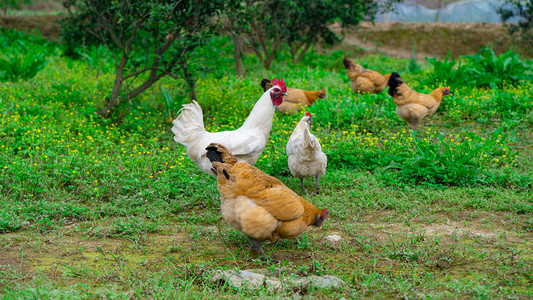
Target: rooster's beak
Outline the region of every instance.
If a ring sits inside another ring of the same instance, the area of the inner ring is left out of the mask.
[[[282,92],[282,96],[286,96],[288,94],[286,92]]]

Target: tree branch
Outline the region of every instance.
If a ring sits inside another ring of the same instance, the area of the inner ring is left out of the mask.
[[[163,72],[166,72],[166,70],[160,68],[154,67],[147,67],[133,73],[127,75],[123,77],[123,79],[124,81],[129,78],[140,75],[141,74],[147,71],[152,70]]]
[[[302,52],[301,51],[296,61],[296,63],[299,63],[303,58],[303,57],[305,54],[314,43],[315,42],[314,39],[310,39],[307,43],[306,46]]]

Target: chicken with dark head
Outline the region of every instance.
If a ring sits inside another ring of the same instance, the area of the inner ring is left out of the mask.
[[[433,115],[439,107],[444,96],[450,95],[450,91],[448,87],[439,87],[428,94],[418,93],[404,83],[401,77],[397,72],[393,72],[390,77],[389,84],[389,93],[393,98],[394,102],[396,105],[396,112],[399,117],[407,123],[410,129],[415,130],[426,116]]]
[[[260,242],[269,240],[273,241],[297,237],[309,226],[320,226],[327,216],[327,209],[320,210],[314,205],[299,196],[280,181],[243,161],[239,161],[227,148],[220,144],[213,143],[206,148],[208,157],[212,164],[212,172],[217,176],[217,187],[221,197],[221,210],[224,220],[232,227],[244,233],[251,240],[252,248],[260,252],[262,261],[268,258]]]

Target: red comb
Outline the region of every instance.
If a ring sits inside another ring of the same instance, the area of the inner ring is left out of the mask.
[[[328,214],[328,213],[327,209],[323,209],[321,212],[322,217],[325,219]]]
[[[274,78],[273,77],[272,83],[273,85],[277,85],[283,92],[287,92],[287,88],[285,84],[281,78],[278,79]]]
[[[311,117],[311,113],[307,112],[306,111],[305,116]]]

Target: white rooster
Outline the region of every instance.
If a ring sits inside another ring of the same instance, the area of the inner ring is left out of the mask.
[[[312,122],[312,118],[310,113],[306,113],[302,119],[301,119],[292,133],[286,145],[286,150],[288,157],[288,165],[292,175],[295,177],[300,178],[302,191],[306,193],[304,186],[304,178],[312,177],[316,177],[316,193],[320,193],[319,182],[319,177],[325,174],[327,163],[327,156],[322,152],[320,143],[316,137],[310,133],[310,126]]]
[[[254,165],[262,153],[266,146],[270,134],[275,107],[281,104],[287,89],[283,80],[274,79],[272,81],[274,86],[265,92],[259,100],[257,101],[248,117],[241,127],[233,131],[211,132],[207,132],[204,127],[202,110],[199,104],[195,100],[190,104],[184,104],[178,116],[173,122],[172,132],[175,134],[174,140],[179,143],[185,146],[189,158],[196,162],[199,168],[210,175],[215,177],[215,174],[211,171],[212,165],[206,154],[206,147],[212,143],[220,143],[225,145],[238,159]]]

